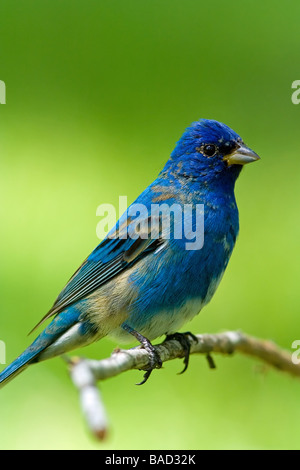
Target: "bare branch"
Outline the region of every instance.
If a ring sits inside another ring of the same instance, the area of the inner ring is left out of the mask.
[[[81,407],[89,428],[97,438],[101,440],[104,439],[107,431],[108,422],[104,406],[102,402],[100,393],[96,384],[95,378],[92,371],[89,367],[87,361],[78,360],[74,360],[69,362],[71,366],[71,371],[70,371],[73,382],[79,391]]]
[[[140,347],[127,350],[115,349],[110,358],[99,360],[92,360],[75,358],[70,360],[71,377],[80,394],[81,407],[86,420],[91,431],[101,440],[105,437],[108,423],[104,407],[102,403],[96,381],[103,380],[116,376],[123,372],[134,369],[146,370],[150,363],[147,351]],[[190,354],[204,354],[207,358],[210,368],[216,368],[211,353],[216,353],[228,355],[238,352],[255,357],[278,370],[286,372],[293,376],[300,377],[300,365],[292,362],[291,353],[281,349],[271,341],[258,339],[240,332],[231,331],[218,334],[206,334],[187,337],[191,347]],[[154,347],[163,362],[184,357],[185,351],[179,341],[175,339],[169,339]]]

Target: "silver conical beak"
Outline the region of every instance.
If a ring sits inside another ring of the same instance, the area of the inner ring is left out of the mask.
[[[225,156],[224,159],[228,162],[228,166],[229,165],[237,164],[242,165],[256,161],[260,159],[260,157],[252,150],[244,145],[240,145],[234,152],[229,155]]]

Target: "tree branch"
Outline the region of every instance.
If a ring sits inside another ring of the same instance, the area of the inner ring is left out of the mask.
[[[105,437],[108,426],[108,422],[106,414],[96,382],[110,378],[132,369],[146,370],[150,363],[147,351],[139,346],[128,350],[115,349],[110,357],[99,361],[77,358],[71,358],[69,361],[71,378],[79,391],[82,410],[90,430],[101,440]],[[300,365],[292,362],[291,353],[281,349],[271,341],[254,338],[241,332],[231,331],[213,335],[206,334],[187,337],[191,347],[190,354],[206,354],[210,368],[215,368],[211,353],[216,353],[227,355],[237,352],[258,358],[267,364],[296,377],[300,377]],[[175,339],[169,339],[154,347],[163,362],[184,357],[185,351],[179,341]]]

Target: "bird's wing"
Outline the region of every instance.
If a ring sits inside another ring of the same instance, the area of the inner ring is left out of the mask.
[[[154,237],[151,231],[150,217],[142,225],[145,231],[139,231],[137,238],[123,238],[126,229],[130,227],[130,222],[122,229],[116,229],[105,238],[82,264],[69,281],[57,298],[51,309],[33,329],[30,333],[36,329],[39,325],[47,319],[63,310],[75,302],[83,298],[125,270],[160,246],[163,240],[158,235]]]

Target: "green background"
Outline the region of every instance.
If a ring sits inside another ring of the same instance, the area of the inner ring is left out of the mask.
[[[300,159],[299,150],[300,107],[291,103],[291,83],[299,78],[299,2],[266,1],[134,0],[0,0],[1,41],[0,56],[0,79],[6,82],[8,104],[0,106],[0,211],[1,229],[0,260],[0,339],[6,342],[7,362],[12,360],[30,343],[27,333],[47,311],[70,276],[99,241],[96,236],[96,207],[102,203],[117,204],[119,195],[127,195],[130,202],[156,177],[185,127],[201,117],[217,119],[232,127],[261,157],[261,161],[245,168],[237,184],[236,193],[240,214],[240,236],[225,276],[213,300],[187,328],[197,333],[240,329],[250,334],[271,339],[291,352],[292,341],[300,339],[299,240]],[[257,361],[237,355],[232,358],[216,356],[217,370],[209,370],[203,357],[192,356],[189,371],[180,377],[176,373],[182,369],[182,361],[172,361],[155,373],[144,387],[135,387],[143,373],[132,371],[105,382],[100,386],[110,420],[110,432],[106,442],[99,444],[89,433],[81,415],[77,393],[60,358],[34,366],[0,391],[0,448],[7,449],[242,449],[299,448],[300,382],[282,373],[268,369]],[[116,344],[106,339],[79,352],[93,358],[108,357]]]

